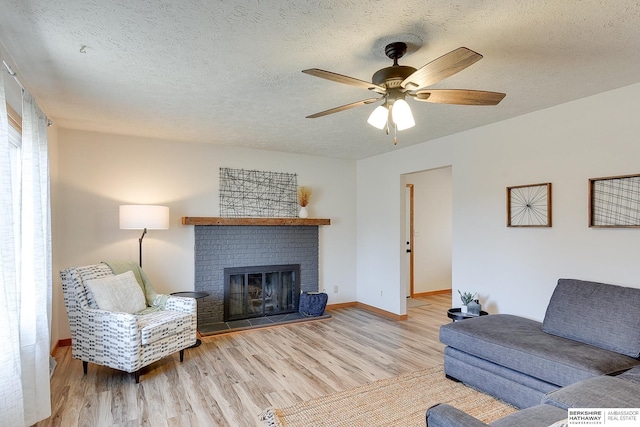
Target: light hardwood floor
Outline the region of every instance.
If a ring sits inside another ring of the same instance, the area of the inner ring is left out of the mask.
[[[139,385],[135,383],[133,375],[91,364],[87,376],[83,375],[81,362],[71,358],[70,347],[60,348],[55,356],[58,364],[52,380],[52,416],[36,426],[213,426],[254,427],[263,425],[258,421],[258,414],[268,406],[286,407],[306,400],[371,382],[443,363],[443,346],[438,339],[439,326],[450,321],[445,314],[451,303],[451,294],[444,294],[422,298],[430,304],[409,309],[407,321],[392,321],[358,308],[345,308],[329,311],[333,319],[289,325],[206,338],[200,347],[186,350],[184,363],[180,363],[178,353],[144,368]]]

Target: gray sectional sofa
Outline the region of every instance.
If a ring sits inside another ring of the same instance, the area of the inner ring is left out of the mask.
[[[484,316],[441,326],[440,339],[445,345],[445,373],[449,378],[460,381],[520,408],[530,408],[513,415],[534,419],[541,416],[540,424],[492,424],[497,425],[542,425],[549,420],[566,414],[566,409],[579,403],[584,407],[608,407],[598,396],[615,397],[611,403],[618,403],[617,407],[628,407],[624,394],[601,393],[618,384],[636,390],[634,396],[640,394],[640,289],[569,279],[560,279],[552,296],[542,323],[517,316],[502,314]],[[429,426],[472,426],[485,424],[456,424],[457,417],[462,417],[455,408],[441,405],[430,409]],[[640,397],[633,401],[640,407]]]
[[[492,427],[547,427],[568,418],[568,408],[640,408],[640,365],[617,376],[599,376],[587,379],[557,390],[547,394],[538,405],[521,410],[489,424]],[[440,404],[428,409],[426,416],[427,427],[484,427],[488,425],[461,411],[456,408],[446,404]],[[636,424],[627,425],[640,425],[640,415],[636,415]]]

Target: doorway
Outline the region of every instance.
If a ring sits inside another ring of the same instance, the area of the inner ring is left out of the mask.
[[[407,298],[413,298],[414,294],[414,250],[413,246],[414,240],[414,212],[415,208],[414,199],[414,184],[410,183],[405,183],[405,209],[406,219],[405,217],[406,254],[408,254],[405,258],[408,264],[406,267],[408,270],[408,277],[406,289],[406,294]]]
[[[404,254],[403,267],[404,282],[407,297],[416,298],[436,294],[451,292],[452,280],[452,167],[440,168],[403,175],[405,189],[403,250]]]

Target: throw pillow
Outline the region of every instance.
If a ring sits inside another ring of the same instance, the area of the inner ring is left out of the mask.
[[[99,309],[116,312],[135,313],[140,311],[146,308],[146,302],[144,294],[132,271],[128,271],[121,274],[86,281],[85,285],[92,294]]]

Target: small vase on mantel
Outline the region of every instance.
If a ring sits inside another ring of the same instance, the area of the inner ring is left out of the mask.
[[[299,218],[307,218],[308,216],[307,206],[310,200],[311,195],[312,191],[310,186],[299,186],[297,190],[298,202],[301,207],[299,213]]]

